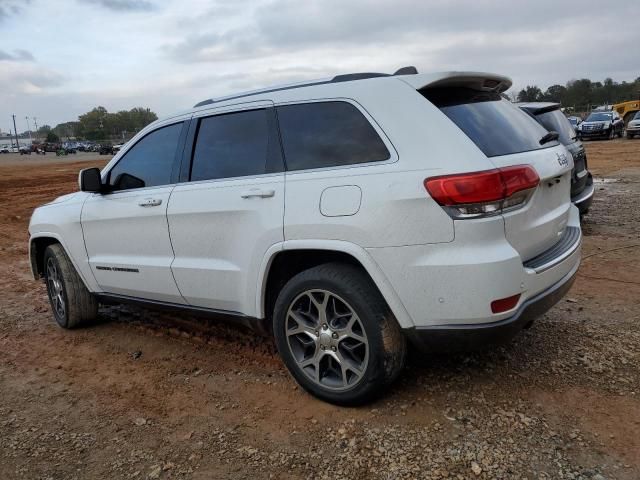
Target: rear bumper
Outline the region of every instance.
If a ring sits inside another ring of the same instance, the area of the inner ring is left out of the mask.
[[[581,252],[580,217],[578,209],[572,205],[569,211],[568,228],[555,244],[537,256],[524,262],[521,256],[506,239],[502,219],[491,217],[470,222],[460,221],[456,226],[456,238],[452,243],[366,249],[384,273],[388,282],[409,315],[410,324],[402,327],[416,329],[455,329],[459,326],[464,329],[471,325],[479,327],[508,322],[530,301],[560,282],[577,269],[580,262]],[[520,293],[519,303],[511,310],[500,313],[492,313],[491,302],[513,296]],[[568,230],[572,230],[572,238],[563,239]]]
[[[591,173],[589,173],[586,185],[582,191],[571,198],[572,203],[577,207],[581,215],[588,213],[589,208],[590,208],[595,190]]]
[[[445,325],[421,327],[415,327],[403,330],[408,339],[418,348],[429,351],[461,351],[476,350],[491,346],[499,345],[508,341],[524,328],[528,328],[535,319],[542,315],[562,299],[571,287],[576,277],[579,265],[577,265],[559,281],[534,297],[524,302],[513,315],[506,319],[494,322],[481,324]]]

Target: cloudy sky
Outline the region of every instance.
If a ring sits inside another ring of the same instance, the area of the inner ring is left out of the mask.
[[[100,104],[110,111],[148,105],[161,116],[190,107],[202,99],[270,85],[359,71],[391,72],[404,65],[415,65],[420,72],[457,69],[492,71],[513,77],[515,89],[532,83],[542,87],[576,78],[632,80],[640,75],[640,27],[624,19],[638,18],[638,0],[512,0],[205,0],[0,0],[0,130],[12,129],[11,114],[16,113],[19,132],[26,129],[26,117],[37,117],[39,125],[75,120],[78,115]]]

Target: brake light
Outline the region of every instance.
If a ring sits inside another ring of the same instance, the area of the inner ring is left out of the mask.
[[[433,177],[425,179],[424,186],[433,199],[447,210],[449,214],[455,218],[466,218],[484,216],[500,213],[504,210],[523,206],[530,197],[539,183],[539,177],[534,168],[529,165],[519,165],[478,172]]]
[[[505,312],[510,310],[514,308],[517,304],[519,300],[521,295],[517,294],[506,298],[496,300],[491,302],[491,311],[495,314]]]

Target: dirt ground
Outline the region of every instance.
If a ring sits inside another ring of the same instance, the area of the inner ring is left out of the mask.
[[[308,478],[399,479],[412,478],[640,479],[640,203],[640,139],[586,143],[589,165],[599,181],[591,213],[584,219],[583,263],[577,280],[567,297],[507,346],[483,353],[434,355],[413,353],[407,370],[386,397],[366,407],[347,409],[324,404],[297,388],[284,369],[271,341],[235,327],[178,315],[161,314],[131,307],[102,307],[99,324],[76,331],[64,331],[53,323],[43,283],[31,281],[27,259],[28,221],[33,207],[75,189],[78,169],[107,162],[79,154],[75,159],[50,157],[26,160],[0,155],[0,256],[2,263],[0,310],[0,479],[169,478],[212,479],[297,479]]]

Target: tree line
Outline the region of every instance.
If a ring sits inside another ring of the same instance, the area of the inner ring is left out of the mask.
[[[123,110],[115,113],[110,113],[101,105],[78,117],[77,121],[64,122],[53,127],[44,125],[38,129],[38,137],[45,138],[50,142],[57,142],[61,139],[73,138],[85,140],[98,141],[117,139],[127,139],[158,118],[156,114],[148,108],[137,107],[127,111]]]
[[[632,82],[617,82],[608,77],[602,82],[593,82],[589,79],[572,80],[563,85],[552,85],[543,92],[538,86],[532,85],[527,86],[517,93],[516,100],[523,102],[545,101],[558,102],[564,107],[572,108],[578,112],[585,112],[590,111],[592,106],[609,105],[630,100],[640,99],[640,76]]]

